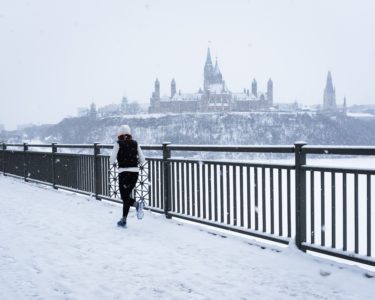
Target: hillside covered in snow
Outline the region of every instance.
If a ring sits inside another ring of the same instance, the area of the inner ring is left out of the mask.
[[[375,118],[369,118],[341,115],[329,115],[306,112],[253,112],[249,113],[233,113],[169,114],[125,115],[121,117],[107,117],[103,118],[85,117],[66,118],[56,125],[46,125],[27,128],[21,132],[6,132],[0,135],[0,140],[11,142],[35,141],[45,143],[55,142],[60,143],[112,143],[115,137],[118,126],[122,124],[129,124],[133,131],[134,136],[141,144],[160,144],[165,141],[180,144],[215,144],[219,145],[234,144],[292,144],[298,140],[303,140],[310,144],[365,145],[375,145]]]

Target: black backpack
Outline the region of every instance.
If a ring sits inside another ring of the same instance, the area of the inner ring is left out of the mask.
[[[138,145],[136,141],[134,140],[118,140],[119,148],[117,156],[117,159],[119,167],[122,168],[137,167],[138,165]]]

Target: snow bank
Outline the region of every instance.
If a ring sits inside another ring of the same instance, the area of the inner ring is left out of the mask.
[[[236,237],[210,234],[206,230],[174,220],[167,220],[162,216],[146,212],[144,220],[139,221],[134,216],[134,210],[129,215],[129,228],[123,229],[115,226],[122,209],[116,204],[101,202],[88,197],[67,193],[5,177],[0,174],[0,299],[218,299],[310,299],[371,299],[375,291],[375,279],[366,277],[363,270],[334,263],[323,262],[291,248],[265,247],[256,242]]]

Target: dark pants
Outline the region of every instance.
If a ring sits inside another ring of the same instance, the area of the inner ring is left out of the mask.
[[[138,172],[121,172],[119,175],[119,186],[121,197],[123,201],[123,217],[126,218],[128,214],[130,206],[134,205],[135,201],[130,195],[135,186],[138,179]]]

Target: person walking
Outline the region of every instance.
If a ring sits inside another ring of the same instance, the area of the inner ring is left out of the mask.
[[[135,206],[138,219],[142,219],[143,215],[144,202],[138,202],[131,198],[131,194],[137,182],[139,173],[139,165],[145,164],[145,159],[141,149],[137,141],[132,138],[130,127],[127,125],[121,125],[117,133],[117,140],[114,145],[110,159],[110,164],[115,165],[117,159],[118,167],[118,180],[120,193],[123,204],[123,209],[122,218],[117,222],[117,226],[126,227],[128,213],[131,206]]]

